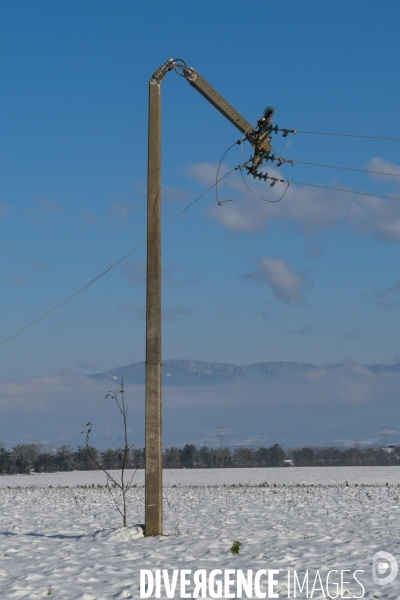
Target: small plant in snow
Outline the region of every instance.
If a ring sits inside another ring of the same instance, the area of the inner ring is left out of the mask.
[[[132,486],[132,481],[137,471],[135,470],[129,482],[124,481],[125,473],[132,448],[128,443],[127,426],[127,420],[128,408],[125,404],[124,395],[123,378],[120,386],[116,391],[107,393],[106,398],[110,397],[114,399],[123,418],[124,436],[124,446],[122,450],[121,461],[121,476],[120,481],[115,480],[111,475],[102,465],[98,460],[96,456],[92,451],[92,448],[89,443],[89,439],[92,428],[90,421],[86,426],[88,427],[86,434],[86,448],[88,453],[93,461],[105,474],[107,478],[106,486],[111,496],[118,511],[121,515],[123,520],[123,527],[127,527],[127,493]],[[120,490],[122,498],[122,508],[118,503],[114,494],[112,488]],[[118,397],[120,394],[121,398]]]
[[[240,550],[240,548],[242,545],[242,543],[241,542],[236,540],[237,541],[234,541],[230,549],[230,551],[232,555],[238,555]]]

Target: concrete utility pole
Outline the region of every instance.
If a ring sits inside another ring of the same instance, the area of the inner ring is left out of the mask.
[[[250,172],[255,173],[258,166],[271,151],[270,138],[270,125],[273,112],[271,107],[258,122],[258,127],[254,128],[203,78],[192,68],[186,66],[185,62],[180,59],[170,59],[155,72],[149,83],[148,165],[147,212],[147,278],[146,301],[146,375],[145,489],[145,536],[162,535],[162,439],[161,358],[161,81],[170,70],[181,71],[181,75],[234,125],[241,131],[254,148],[255,152]]]
[[[145,536],[162,535],[162,409],[161,386],[161,201],[161,84],[153,77],[149,83],[149,117],[148,140],[148,179],[147,202],[147,281],[146,304],[146,404],[145,427]]]

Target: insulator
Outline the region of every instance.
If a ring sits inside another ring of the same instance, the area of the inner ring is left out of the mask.
[[[271,106],[267,106],[264,110],[264,115],[266,118],[271,117],[274,112],[274,108]]]

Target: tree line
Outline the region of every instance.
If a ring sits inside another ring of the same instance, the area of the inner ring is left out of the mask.
[[[186,444],[183,448],[169,447],[163,453],[163,467],[167,469],[224,468],[274,467],[291,466],[301,467],[312,466],[387,466],[400,464],[400,448],[385,449],[381,448],[352,448],[345,450],[337,448],[303,448],[284,451],[278,443],[268,448],[262,447],[257,449],[247,448],[212,448],[205,446],[198,448],[192,444]],[[17,444],[10,451],[0,446],[0,474],[20,474],[80,470],[96,470],[100,467],[94,462],[93,458],[106,469],[120,469],[122,464],[124,449],[109,449],[101,451],[90,445],[90,453],[86,446],[78,446],[76,450],[69,446],[62,446],[53,451],[43,444]],[[145,465],[145,455],[144,448],[130,450],[126,468],[144,469]]]

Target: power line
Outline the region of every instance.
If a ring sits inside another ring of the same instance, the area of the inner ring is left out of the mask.
[[[2,345],[43,319],[82,292],[138,250],[145,244],[147,240],[143,241],[101,273],[62,301],[25,326],[6,338],[0,341],[0,345]],[[339,188],[291,180],[290,183],[312,187],[354,194],[393,200],[400,201],[400,198],[356,191],[351,189]],[[197,202],[229,175],[236,170],[241,169],[244,165],[239,165],[229,171],[197,197],[162,226],[162,230],[168,226]],[[306,164],[314,164],[312,163],[303,163]],[[285,194],[288,189],[286,187]]]
[[[225,157],[234,146],[238,144],[240,145],[241,144],[241,140],[234,142],[224,153],[219,162],[216,174],[216,181],[215,188],[217,204],[220,206],[224,203],[228,201],[232,201],[230,199],[222,201],[219,199],[218,192],[218,178],[221,166]]]
[[[243,175],[242,167],[240,167],[240,172],[242,180],[247,189],[256,197],[265,202],[270,203],[276,203],[281,201],[285,195],[289,187],[291,180],[287,180],[279,179],[274,177],[270,177],[266,174],[261,176],[265,177],[265,180],[268,179],[272,180],[270,187],[274,186],[276,182],[287,183],[286,188],[282,195],[278,199],[274,200],[264,198],[255,193],[249,186],[246,182]]]
[[[82,292],[118,265],[144,245],[148,241],[145,239],[133,249],[122,257],[101,273],[82,287],[46,312],[13,334],[0,341],[0,345],[1,345],[12,339],[38,322],[43,319]],[[221,181],[224,179],[234,171],[240,168],[236,167],[228,172],[212,185],[168,221],[161,227],[163,229],[170,225],[175,220],[203,197]]]
[[[372,197],[400,201],[400,197],[396,197],[374,194],[343,188],[339,188],[310,183],[291,180],[289,181],[296,184],[313,187],[343,192]]]
[[[400,173],[393,173],[374,171],[366,169],[362,169],[342,166],[325,164],[300,161],[294,160],[294,164],[299,164],[313,166],[328,168],[345,170],[359,172],[373,174],[388,176],[393,177],[400,177]]]
[[[142,242],[132,250],[96,277],[69,296],[52,308],[37,318],[33,321],[16,332],[10,336],[1,341],[0,342],[0,346],[15,337],[41,320],[56,310],[63,305],[76,296],[106,274],[107,273],[114,268],[129,256],[138,250],[142,246],[145,244],[146,240]]]
[[[394,137],[373,136],[342,133],[321,132],[300,130],[296,129],[296,133],[300,133],[314,135],[324,135],[328,136],[347,137],[357,138],[370,139],[382,140],[389,141],[400,141],[400,138]],[[291,129],[286,131],[292,131]]]
[[[265,179],[271,179],[275,181],[276,184],[277,181],[288,184],[282,196],[276,200],[268,200],[253,192],[247,184],[244,179],[241,166],[239,167],[244,185],[245,185],[250,192],[258,198],[264,201],[273,203],[278,202],[284,197],[290,184],[295,183],[301,185],[350,193],[367,196],[400,201],[400,198],[390,196],[367,193],[344,188],[339,188],[303,182],[296,181],[292,179],[284,180],[268,176],[267,172],[265,175],[261,174],[261,178]],[[273,160],[284,161],[280,164],[289,163],[293,166],[295,163],[329,168],[363,172],[400,177],[400,174],[392,174],[374,171],[364,170],[341,166],[337,166],[299,161],[282,159],[282,158],[279,159],[272,157],[268,160],[275,161]]]
[[[368,169],[363,169],[352,167],[348,167],[340,165],[330,165],[323,163],[316,163],[303,161],[299,161],[295,159],[286,159],[282,156],[294,138],[294,135],[300,130],[277,129],[284,132],[292,133],[293,135],[281,155],[275,150],[273,150],[274,154],[265,157],[267,162],[270,160],[271,162],[278,161],[278,167],[285,163],[290,163],[293,167],[295,163],[299,164],[319,167],[351,171],[393,177],[400,177],[400,173],[395,173],[376,171]],[[300,131],[300,133],[313,133],[323,135],[340,135],[352,137],[364,137],[374,139],[400,140],[400,138],[382,138],[371,136],[353,136],[350,134],[325,134],[321,132],[310,132]],[[221,160],[219,167],[220,168],[223,159],[227,153],[235,144],[233,144],[225,153]],[[242,140],[236,143],[240,144]],[[274,157],[276,153],[278,157]]]

